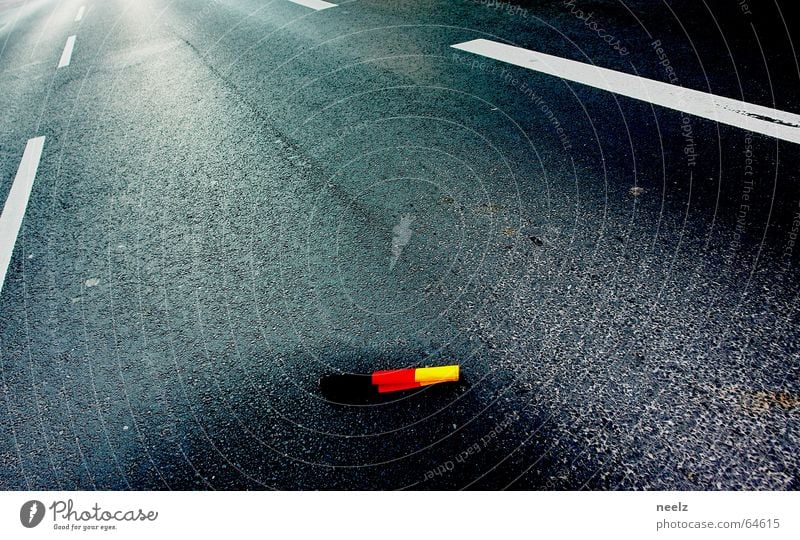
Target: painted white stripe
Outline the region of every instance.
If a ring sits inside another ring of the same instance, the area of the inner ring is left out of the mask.
[[[73,35],[68,37],[65,47],[63,51],[57,68],[67,67],[70,63],[76,37],[77,36]]]
[[[664,107],[680,111],[717,122],[741,128],[795,143],[800,143],[800,115],[795,114],[678,86],[525,49],[485,39],[478,39],[451,46],[454,48],[544,73]]]
[[[14,179],[2,212],[0,216],[0,292],[1,292],[16,241],[24,216],[40,160],[45,138],[42,136],[28,140],[16,175]]]
[[[81,6],[78,11],[74,21],[77,22],[81,21],[85,12],[85,6]]]
[[[290,2],[317,10],[321,10],[338,6],[335,4],[321,0],[289,0]]]

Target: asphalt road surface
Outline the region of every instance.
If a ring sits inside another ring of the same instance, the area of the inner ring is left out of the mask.
[[[20,230],[0,230],[9,260],[0,300],[0,489],[799,489],[800,480],[800,344],[797,331],[800,210],[799,144],[454,48],[467,40],[489,40],[795,114],[800,113],[800,75],[786,15],[773,3],[584,0],[549,2],[343,0],[324,10],[285,0],[1,0],[0,13],[0,198],[9,224],[15,208],[25,210]],[[327,402],[317,388],[321,374],[461,363],[464,384],[433,386],[374,406],[344,406]],[[45,137],[29,198],[11,186],[24,181],[26,144]],[[795,129],[792,120],[769,122]]]

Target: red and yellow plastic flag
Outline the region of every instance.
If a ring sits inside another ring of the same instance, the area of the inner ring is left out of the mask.
[[[385,393],[405,390],[443,382],[454,382],[459,380],[459,365],[450,365],[448,366],[432,367],[377,371],[371,374],[371,381],[372,385],[376,386],[379,393]]]
[[[322,394],[335,401],[348,402],[368,401],[370,397],[442,383],[459,381],[460,375],[460,365],[448,365],[446,366],[415,368],[408,368],[392,370],[383,370],[364,375],[350,374],[335,374],[323,376],[320,382]]]

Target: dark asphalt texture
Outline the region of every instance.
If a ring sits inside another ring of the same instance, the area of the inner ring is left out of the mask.
[[[352,0],[319,12],[282,0],[35,0],[0,3],[0,201],[5,201],[28,138],[45,135],[44,154],[0,299],[0,477],[1,489],[799,489],[800,481],[800,370],[798,252],[792,241],[800,227],[799,146],[457,51],[449,46],[480,36],[667,82],[670,65],[681,85],[800,114],[800,73],[787,27],[774,3],[751,4],[749,16],[734,2],[576,0],[514,4],[463,0]],[[326,402],[317,389],[321,374],[460,362],[464,384],[426,388],[377,405],[344,407]],[[623,56],[574,15],[580,8],[628,48]],[[70,67],[55,70],[66,39],[78,36]],[[657,57],[653,41],[660,40],[669,61]],[[82,22],[72,21],[81,4],[88,7]],[[519,89],[522,81],[535,91],[536,100]]]

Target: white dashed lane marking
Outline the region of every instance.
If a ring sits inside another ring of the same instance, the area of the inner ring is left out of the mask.
[[[85,11],[85,6],[81,6],[78,11],[74,21],[77,22],[81,21],[84,15]]]
[[[76,37],[77,36],[73,35],[68,37],[57,68],[67,67],[70,63],[73,50],[75,43]]]
[[[335,4],[321,0],[288,0],[294,3],[300,5],[316,10],[321,10],[338,6]]]
[[[787,112],[695,90],[604,68],[537,52],[485,39],[478,39],[451,46],[454,48],[593,87],[714,121],[795,143],[800,143],[800,116]]]
[[[43,136],[28,140],[18,170],[11,187],[0,218],[0,292],[1,292],[16,241],[26,210],[33,184],[39,164],[45,138]]]

